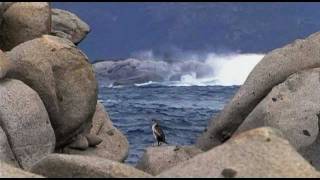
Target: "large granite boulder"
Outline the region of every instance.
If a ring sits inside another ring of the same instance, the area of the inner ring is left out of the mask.
[[[296,73],[292,75],[284,82],[274,87],[270,93],[262,100],[248,116],[235,133],[240,133],[247,130],[263,126],[270,126],[281,130],[285,136],[296,149],[315,167],[319,170],[320,168],[320,134],[319,136],[320,98],[319,94],[320,86],[320,68],[316,68]]]
[[[12,4],[5,10],[0,28],[0,49],[7,51],[11,49],[19,44],[32,39],[39,37],[44,34],[49,34],[51,30],[51,14],[49,4],[46,2],[17,2]]]
[[[52,31],[51,33],[62,38],[64,38],[68,39],[74,43],[75,44],[77,44],[81,42],[86,36],[90,31],[90,28],[88,24],[87,24],[74,14],[68,11],[63,10],[59,9],[51,9],[52,15],[52,25],[51,27]]]
[[[55,135],[50,122],[48,114],[42,101],[37,93],[32,89],[19,80],[8,79],[0,80],[0,124],[6,135],[11,149],[17,161],[22,168],[27,169],[40,159],[54,151],[55,143]]]
[[[320,67],[320,33],[315,33],[305,39],[297,40],[290,44],[278,49],[276,49],[267,54],[256,66],[249,75],[247,79],[230,102],[225,107],[221,113],[210,121],[206,130],[198,139],[197,144],[201,149],[207,150],[224,142],[229,139],[236,130],[254,108],[270,91],[274,86],[284,81],[290,75],[301,70],[311,68]]]
[[[150,147],[146,149],[142,157],[138,162],[136,166],[136,168],[153,175],[157,175],[164,171],[169,169],[173,167],[179,163],[190,159],[194,156],[202,152],[201,150],[193,146],[161,146],[157,147]]]
[[[231,138],[229,141],[206,152],[198,155],[187,161],[185,161],[163,173],[156,177],[239,177],[252,177],[256,178],[261,177],[265,178],[272,177],[305,177],[320,177],[320,173],[313,168],[290,144],[287,140],[283,139],[280,131],[266,127],[247,131]]]
[[[62,178],[60,177],[69,178],[122,178],[126,177],[137,178],[139,177],[144,178],[152,176],[134,168],[128,165],[102,158],[74,155],[54,154],[50,154],[45,158],[38,162],[31,170],[31,172],[42,175],[46,177],[53,178]]]
[[[15,167],[9,165],[5,163],[0,161],[0,178],[44,178],[44,177],[39,175],[28,172]]]
[[[127,158],[129,151],[129,144],[127,138],[123,134],[123,133],[113,126],[112,122],[109,117],[107,112],[102,104],[98,102],[96,107],[96,111],[93,117],[92,123],[92,127],[88,131],[88,133],[84,133],[88,141],[87,144],[87,148],[82,149],[82,150],[77,147],[84,146],[86,142],[80,143],[82,141],[78,141],[80,145],[76,146],[77,148],[73,148],[68,146],[63,149],[63,153],[70,154],[75,154],[89,156],[95,156],[112,160],[122,162]],[[95,141],[98,141],[98,143],[90,143]],[[90,146],[90,144],[95,144],[97,145]]]
[[[0,50],[0,79],[4,78],[9,70],[12,68],[12,64],[11,63],[6,56],[5,53]]]
[[[57,140],[57,148],[62,146],[71,142],[73,137],[80,133],[86,128],[90,126],[93,114],[94,114],[97,100],[97,84],[92,66],[88,61],[87,56],[83,53],[70,41],[62,38],[48,35],[45,35],[40,38],[35,39],[21,44],[8,52],[10,59],[14,63],[14,67],[7,73],[8,77],[16,78],[24,82],[36,91],[37,91],[45,105],[50,117],[50,120],[54,129]]]
[[[284,82],[274,87],[270,93],[260,102],[248,116],[235,133],[240,133],[250,129],[253,129],[258,127],[267,126],[276,128],[282,131],[284,135],[295,148],[298,149],[310,146],[316,139],[319,133],[318,119],[318,115],[320,112],[320,98],[319,94],[320,86],[320,68],[314,68],[316,69],[307,70],[293,74]]]
[[[6,135],[2,128],[0,126],[0,161],[16,167],[19,167],[19,165],[15,158],[10,146]]]

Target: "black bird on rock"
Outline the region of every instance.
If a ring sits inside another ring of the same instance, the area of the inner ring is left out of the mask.
[[[153,124],[152,126],[152,130],[154,137],[158,144],[159,147],[161,144],[162,143],[168,144],[165,139],[165,135],[159,124],[159,121],[154,119],[152,119]]]

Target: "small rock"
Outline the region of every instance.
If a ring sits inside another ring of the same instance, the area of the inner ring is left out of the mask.
[[[157,147],[151,147],[147,148],[141,159],[137,162],[136,168],[146,172],[153,175],[156,175],[160,173],[173,167],[179,163],[185,161],[202,152],[201,150],[195,147],[191,146],[184,146],[180,147],[176,146],[161,146]]]
[[[86,137],[90,147],[95,147],[100,144],[103,140],[96,135],[91,134],[87,134]]]
[[[89,145],[88,141],[86,137],[87,136],[79,135],[78,135],[72,143],[68,145],[68,147],[73,149],[84,150],[88,149]]]

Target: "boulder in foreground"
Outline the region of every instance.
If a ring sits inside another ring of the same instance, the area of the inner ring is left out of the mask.
[[[7,53],[14,65],[13,69],[7,73],[7,76],[13,78],[21,80],[32,88],[38,93],[45,105],[50,117],[51,122],[55,132],[58,148],[72,142],[72,137],[75,137],[87,128],[91,126],[92,118],[95,110],[97,99],[97,84],[92,66],[88,61],[88,57],[82,52],[70,41],[62,38],[48,35],[43,35],[42,37],[20,44]]]
[[[42,175],[46,177],[53,178],[58,178],[62,177],[69,178],[122,178],[127,177],[136,178],[140,177],[143,178],[152,176],[132,167],[124,164],[106,159],[101,158],[76,155],[50,154],[35,165],[31,170],[31,172]]]
[[[160,173],[173,167],[179,163],[190,159],[194,156],[202,152],[201,150],[193,146],[161,146],[157,147],[151,147],[147,148],[139,162],[137,163],[136,168],[153,175],[156,175]]]
[[[252,177],[256,178],[261,177],[267,178],[268,177],[320,177],[319,172],[306,161],[290,144],[287,140],[283,139],[280,131],[272,128],[264,127],[250,130],[233,137],[227,142],[208,151],[200,154],[187,161],[185,161],[167,171],[161,173],[158,177],[239,177]]]

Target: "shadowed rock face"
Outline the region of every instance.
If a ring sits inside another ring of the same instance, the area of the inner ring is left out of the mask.
[[[106,159],[93,157],[74,155],[50,154],[45,158],[38,162],[31,170],[31,172],[42,175],[46,177],[52,178],[56,177],[73,178],[79,177],[77,178],[114,178],[129,177],[133,178],[144,177],[150,177],[152,176],[134,168],[130,166]]]
[[[14,68],[8,73],[8,77],[19,79],[24,82],[36,91],[37,91],[45,105],[50,117],[50,120],[54,129],[57,140],[57,147],[70,143],[73,137],[82,132],[85,128],[90,126],[93,114],[94,114],[97,100],[97,84],[92,66],[88,63],[88,59],[71,41],[53,36],[45,35],[40,38],[35,39],[21,44],[17,46],[8,53],[9,58],[14,64]]]
[[[9,61],[7,57],[4,52],[3,53],[0,49],[0,79],[4,78],[9,70],[12,68],[12,64],[11,61]]]
[[[320,67],[320,33],[316,33],[303,40],[297,40],[290,44],[278,49],[276,49],[267,54],[256,66],[252,71],[245,82],[230,102],[219,115],[210,121],[207,131],[202,134],[197,141],[197,145],[203,149],[207,150],[228,140],[253,109],[270,91],[274,86],[284,81],[290,75],[301,70],[312,68]]]
[[[200,154],[187,161],[185,161],[170,169],[161,173],[161,174],[156,177],[239,177],[249,177],[253,178],[264,177],[262,178],[271,177],[320,177],[320,174],[292,147],[288,141],[282,138],[281,132],[272,128],[264,127],[250,130],[233,137],[227,142],[208,151]]]
[[[123,162],[127,158],[129,151],[129,143],[127,139],[120,130],[114,127],[110,118],[103,105],[98,102],[96,107],[96,111],[93,117],[92,122],[92,127],[85,130],[83,134],[90,133],[86,135],[90,145],[90,136],[94,137],[98,140],[102,140],[103,141],[93,147],[88,147],[84,150],[78,150],[73,148],[69,146],[63,149],[63,153],[70,154],[75,154],[87,156],[94,156],[108,159],[116,161]]]
[[[16,2],[7,7],[4,13],[3,12],[3,17],[2,22],[0,28],[0,48],[7,51],[11,50],[14,47],[19,44],[39,37],[44,34],[49,34],[51,30],[51,16],[49,4],[46,2]]]

